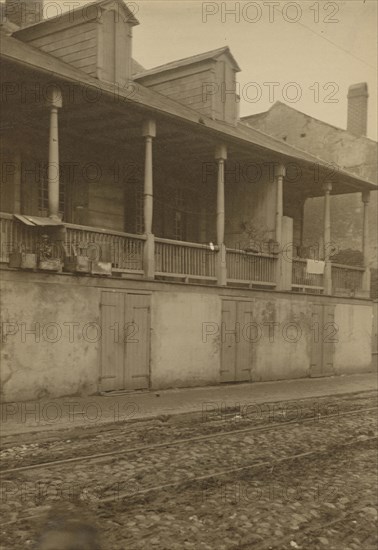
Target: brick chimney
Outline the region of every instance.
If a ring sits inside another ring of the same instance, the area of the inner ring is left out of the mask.
[[[368,88],[367,83],[358,83],[350,86],[348,92],[348,104],[347,127],[348,131],[358,136],[366,136],[367,132],[367,123],[368,97]]]
[[[5,13],[7,20],[22,28],[39,23],[43,20],[43,8],[44,0],[6,0],[6,4]]]

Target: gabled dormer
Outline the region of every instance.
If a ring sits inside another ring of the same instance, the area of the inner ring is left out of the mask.
[[[132,28],[139,23],[131,11],[123,0],[103,0],[88,4],[59,16],[21,29],[13,33],[14,37],[56,57],[94,77],[107,82],[116,83],[123,87],[132,76]]]
[[[227,46],[218,49],[169,63],[134,75],[134,79],[143,85],[186,105],[215,120],[223,121],[233,125],[237,125],[239,114],[239,98],[237,91],[236,73],[241,70]]]

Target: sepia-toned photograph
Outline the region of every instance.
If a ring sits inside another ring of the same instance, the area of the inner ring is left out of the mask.
[[[225,0],[0,0],[0,315],[0,455],[1,489],[0,550],[375,550],[378,546],[378,176],[378,4],[377,0]]]

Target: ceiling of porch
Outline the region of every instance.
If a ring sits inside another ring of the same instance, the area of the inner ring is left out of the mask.
[[[324,195],[322,184],[331,181],[333,185],[332,194],[345,194],[378,187],[308,155],[257,131],[252,132],[240,126],[234,127],[202,118],[197,114],[197,123],[166,113],[158,112],[149,106],[134,102],[120,94],[111,94],[101,89],[78,82],[62,80],[63,106],[59,114],[61,150],[69,154],[78,154],[78,145],[88,151],[106,150],[143,161],[144,141],[142,134],[142,125],[146,118],[154,116],[157,126],[157,135],[154,141],[154,156],[168,165],[173,162],[180,163],[184,171],[190,166],[199,166],[213,161],[215,146],[223,141],[228,147],[228,167],[237,164],[244,171],[253,164],[257,166],[276,163],[286,164],[285,192],[299,199]],[[58,79],[18,63],[16,71],[13,63],[6,60],[3,64],[3,82],[8,83],[10,92],[2,103],[2,137],[13,136],[18,142],[22,135],[45,141],[47,149],[49,121],[49,110],[47,106],[44,90]]]

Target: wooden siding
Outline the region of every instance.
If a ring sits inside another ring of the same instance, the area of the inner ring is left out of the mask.
[[[131,69],[131,26],[122,20],[115,17],[112,10],[105,12],[100,22],[88,21],[81,24],[62,29],[31,40],[32,45],[93,76],[108,82],[116,82],[120,85],[125,85],[130,77]]]
[[[177,67],[167,72],[158,73],[138,79],[142,84],[191,108],[211,118],[224,121],[236,125],[238,114],[238,104],[236,90],[236,75],[235,70],[227,55],[222,55],[216,60],[209,60],[205,63],[182,67]]]
[[[2,160],[1,165],[0,191],[1,201],[1,209],[3,212],[16,213],[20,213],[21,209],[21,157],[19,152],[16,147],[13,151],[10,149],[3,149],[1,146],[0,151],[0,155]]]
[[[214,114],[213,95],[208,94],[206,98],[203,93],[206,89],[206,84],[214,84],[214,74],[210,64],[195,68],[191,67],[179,68],[169,74],[156,74],[139,80],[142,84],[172,99],[188,106],[209,117],[214,118]]]
[[[98,27],[98,77],[102,80],[110,82],[115,82],[124,87],[131,75],[131,40],[132,34],[131,27],[119,18],[115,17],[113,11],[109,11],[104,13],[101,24]]]
[[[97,227],[122,231],[124,230],[124,204],[125,200],[123,187],[117,186],[113,183],[105,184],[101,182],[89,185],[89,201],[87,214],[88,224]]]
[[[86,22],[86,23],[61,30],[33,40],[29,43],[43,51],[61,59],[63,61],[93,76],[97,76],[97,60],[98,56],[97,49],[97,24],[93,22]]]
[[[238,115],[238,104],[236,90],[236,75],[235,70],[231,64],[228,56],[224,55],[218,58],[216,65],[216,80],[219,85],[219,91],[216,95],[215,109],[216,113],[216,119],[225,121],[231,124],[236,124]]]

